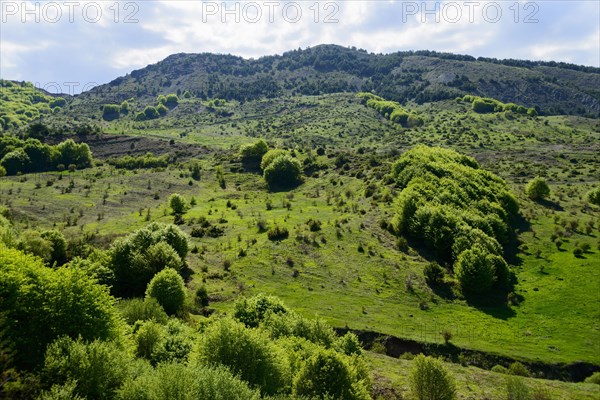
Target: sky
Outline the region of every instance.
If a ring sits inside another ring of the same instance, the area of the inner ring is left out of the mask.
[[[559,61],[600,67],[600,1],[523,1],[509,0],[487,1],[399,1],[355,0],[333,1],[203,1],[199,0],[131,1],[22,1],[0,0],[0,78],[29,81],[51,92],[75,94],[166,58],[169,54],[212,52],[255,58],[323,44],[334,44],[365,49],[376,54],[410,50],[432,50],[488,57]]]

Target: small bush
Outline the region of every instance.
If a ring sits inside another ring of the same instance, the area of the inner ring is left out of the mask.
[[[433,286],[437,285],[443,282],[444,277],[445,273],[442,267],[437,263],[434,262],[427,265],[424,270],[425,278],[428,285]]]
[[[268,239],[272,241],[279,241],[287,239],[289,236],[289,232],[287,228],[283,227],[276,226],[272,228],[267,232]]]
[[[507,368],[501,365],[494,365],[490,370],[493,372],[498,373],[507,374],[508,372]]]
[[[155,275],[148,285],[146,292],[146,297],[155,298],[157,301],[163,308],[167,314],[173,314],[179,311],[183,306],[185,300],[186,292],[184,282],[183,280],[177,271],[171,268],[166,268]]]
[[[274,159],[264,170],[264,178],[271,188],[287,188],[295,186],[301,182],[302,167],[298,160],[287,155],[283,155]]]
[[[143,299],[135,298],[134,299],[122,300],[119,304],[119,309],[121,314],[129,325],[133,325],[138,321],[144,321],[153,320],[164,325],[168,319],[168,317],[161,305],[153,298],[147,298]]]
[[[197,289],[195,294],[196,296],[195,300],[197,305],[201,306],[202,307],[207,307],[209,304],[209,299],[208,292],[205,286],[202,286]]]
[[[512,375],[527,377],[531,375],[529,370],[521,363],[517,361],[516,361],[510,365],[508,369],[508,373]]]
[[[456,399],[456,391],[454,382],[439,360],[420,355],[415,358],[414,367],[411,373],[410,382],[411,390],[415,397],[420,400],[451,400]]]
[[[514,377],[508,377],[505,384],[506,392],[506,400],[529,400],[530,396],[529,389],[522,378]]]
[[[550,193],[550,189],[544,178],[536,177],[527,184],[525,191],[528,197],[533,200],[542,200],[548,197]]]

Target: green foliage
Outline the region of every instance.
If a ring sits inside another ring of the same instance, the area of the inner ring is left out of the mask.
[[[55,146],[58,153],[54,164],[72,165],[70,164],[76,165],[79,169],[90,167],[92,166],[92,155],[89,146],[85,143],[75,143],[72,139],[68,139]]]
[[[171,319],[165,326],[154,321],[147,321],[136,324],[135,329],[134,343],[136,356],[144,358],[151,362],[153,366],[161,363],[174,362],[187,363],[189,355],[192,349],[195,336],[192,329],[175,319]]]
[[[303,338],[313,343],[318,344],[327,348],[334,346],[336,339],[334,331],[326,322],[319,318],[307,319],[291,311],[284,313],[267,313],[263,321],[261,322],[260,327],[268,331],[273,338],[288,337],[294,337]]]
[[[454,262],[454,270],[466,291],[482,293],[490,289],[494,281],[503,286],[508,282],[509,274],[508,268],[502,257],[502,243],[507,243],[510,218],[519,210],[516,201],[500,178],[480,168],[474,159],[446,149],[418,146],[403,154],[392,166],[392,176],[402,190],[396,201],[396,214],[391,224],[398,234],[405,234],[422,241],[435,251],[442,260]],[[468,254],[461,256],[468,249]]]
[[[177,106],[179,99],[177,95],[175,94],[168,94],[166,97],[165,105],[166,105],[171,108]]]
[[[445,274],[444,270],[438,263],[432,262],[427,265],[424,270],[425,279],[428,285],[433,286],[437,285],[443,282],[443,279]]]
[[[262,139],[252,144],[248,144],[241,147],[240,151],[242,162],[247,163],[259,163],[263,157],[269,150],[267,143]]]
[[[289,236],[289,232],[287,228],[285,227],[274,226],[274,227],[268,230],[267,235],[268,239],[272,241],[279,241],[287,239]]]
[[[302,167],[299,161],[296,159],[286,155],[276,157],[264,170],[264,178],[271,188],[289,188],[298,185],[301,181]]]
[[[53,108],[58,108],[62,107],[66,104],[66,100],[61,97],[54,97],[36,88],[30,82],[13,82],[0,79],[0,130],[10,130],[18,128],[38,119],[44,115],[50,114]]]
[[[530,400],[530,391],[523,378],[513,377],[507,377],[505,382],[506,398],[508,400]]]
[[[493,98],[485,98],[469,95],[462,97],[462,101],[471,102],[473,111],[484,114],[498,112],[507,111],[530,116],[533,117],[537,116],[537,111],[533,108],[528,109],[522,106],[512,103],[505,104]]]
[[[130,296],[143,294],[147,285],[155,274],[167,266],[180,271],[188,251],[188,244],[187,237],[177,226],[153,223],[146,227],[134,232],[127,237],[113,242],[110,253],[110,265],[115,275],[116,280],[114,290],[121,295]],[[180,261],[172,253],[165,244],[174,250]],[[156,247],[161,242],[166,243]]]
[[[438,360],[430,357],[419,355],[414,360],[414,366],[410,378],[410,384],[413,395],[419,400],[451,400],[456,399],[456,391],[455,384],[453,379]]]
[[[589,383],[596,384],[600,385],[600,372],[594,372],[593,374],[585,379],[585,383]]]
[[[115,343],[97,340],[86,344],[82,339],[74,340],[63,336],[51,344],[46,353],[42,374],[44,381],[54,384],[64,384],[75,381],[75,393],[83,398],[98,399],[113,399],[117,390],[125,381],[131,372],[132,366],[132,356]]]
[[[600,206],[600,186],[593,189],[587,194],[587,198],[589,202],[595,205]]]
[[[115,166],[117,168],[129,169],[129,170],[153,168],[163,168],[168,166],[173,160],[170,154],[166,154],[156,157],[153,153],[149,152],[142,156],[132,156],[128,155],[118,158],[110,158],[106,160],[108,164]]]
[[[143,299],[137,298],[122,300],[118,303],[120,313],[129,325],[133,325],[139,321],[147,321],[152,320],[158,323],[163,324],[167,323],[168,317],[161,305],[153,298],[145,298]]]
[[[127,115],[130,111],[130,105],[128,101],[126,100],[122,102],[119,107],[119,113],[122,114]]]
[[[177,363],[165,363],[160,365],[155,369],[147,369],[126,382],[119,391],[117,399],[122,400],[170,400],[174,399],[183,400],[211,399],[218,400],[260,400],[260,394],[256,391],[249,388],[247,384],[223,367],[209,368],[203,366],[195,367],[190,367]]]
[[[343,336],[338,338],[335,342],[334,346],[336,350],[346,355],[351,356],[355,355],[360,356],[363,354],[363,350],[358,338],[354,333],[348,332]]]
[[[361,92],[356,95],[365,105],[374,109],[387,119],[395,123],[397,123],[405,127],[415,127],[423,125],[424,121],[421,117],[414,113],[406,110],[398,103],[394,101],[387,101],[380,97],[369,93]]]
[[[536,177],[529,182],[526,186],[525,191],[528,197],[533,200],[537,201],[538,200],[542,200],[548,197],[550,193],[550,189],[544,178]]]
[[[38,398],[40,400],[84,400],[76,392],[77,386],[76,382],[72,381],[61,385],[55,384],[48,390],[42,392]]]
[[[22,149],[18,149],[7,154],[0,160],[0,164],[4,167],[7,174],[10,175],[14,175],[20,172],[25,172],[30,169],[31,161],[29,157]]]
[[[338,353],[331,349],[318,349],[305,361],[294,379],[293,386],[293,394],[297,396],[305,396],[310,398],[357,399],[369,399],[368,386],[368,382],[362,380],[359,373]]]
[[[271,149],[273,150],[268,150],[262,157],[261,164],[260,166],[263,171],[277,158],[280,156],[289,155],[289,154],[290,153],[285,150],[281,149]]]
[[[121,106],[117,104],[107,104],[103,106],[103,113],[102,117],[104,120],[111,121],[119,118],[120,116]]]
[[[269,313],[278,314],[284,314],[290,311],[287,308],[280,299],[274,296],[262,294],[258,294],[258,295],[248,298],[243,297],[237,300],[234,305],[234,310],[233,317],[237,320],[243,323],[248,327],[257,327],[265,318]]]
[[[508,373],[512,375],[527,377],[531,376],[531,375],[528,369],[521,363],[517,361],[515,361],[510,365],[508,369]]]
[[[495,265],[496,259],[501,257],[489,253],[484,249],[478,246],[460,253],[454,267],[455,274],[459,281],[463,290],[466,292],[479,294],[487,292],[492,286],[495,280]]]
[[[222,319],[211,324],[203,334],[200,347],[199,362],[210,366],[221,365],[226,367],[235,374],[252,385],[258,386],[263,394],[273,394],[286,391],[289,386],[289,368],[285,361],[281,349],[274,344],[265,334],[256,329],[246,328],[243,324],[230,319]]]
[[[49,264],[55,264],[59,266],[64,264],[67,260],[67,244],[66,240],[64,236],[61,232],[55,230],[51,230],[42,232],[40,236],[44,239],[50,242],[51,246],[51,250]]]
[[[168,267],[163,269],[154,276],[148,285],[146,292],[147,297],[155,298],[168,315],[174,314],[181,310],[185,301],[186,293],[185,285],[183,279],[175,269],[174,269]]]
[[[160,115],[158,111],[155,107],[151,106],[148,106],[144,109],[143,114],[143,118],[147,120],[155,119],[159,117]]]
[[[167,115],[168,111],[168,109],[165,105],[161,104],[156,107],[156,110],[160,116],[164,116]]]
[[[2,248],[0,252],[0,301],[6,314],[7,337],[14,343],[16,351],[16,361],[23,367],[34,367],[40,362],[47,345],[60,336],[79,337],[86,340],[119,338],[121,334],[121,324],[118,318],[113,299],[108,292],[108,288],[99,285],[82,270],[75,268],[65,268],[51,269],[42,265],[39,259],[25,255],[17,250]]]
[[[174,214],[184,214],[187,208],[187,204],[185,200],[180,194],[174,193],[170,195],[169,201],[169,205],[173,211]]]

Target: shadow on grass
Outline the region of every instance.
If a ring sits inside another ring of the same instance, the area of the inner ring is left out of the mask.
[[[519,246],[523,243],[519,240],[518,235],[524,232],[531,231],[531,226],[530,222],[526,220],[523,216],[519,214],[511,220],[511,225],[512,229],[509,233],[509,237],[507,243],[504,247],[505,260],[511,265],[518,266],[522,265],[523,261],[519,254]]]
[[[564,208],[557,202],[545,199],[535,201],[539,204],[547,208],[554,209],[552,210],[559,211],[564,211]]]
[[[467,303],[488,315],[498,319],[507,320],[516,316],[516,312],[506,303],[507,293],[505,290],[496,290],[484,295],[470,295],[466,296]]]

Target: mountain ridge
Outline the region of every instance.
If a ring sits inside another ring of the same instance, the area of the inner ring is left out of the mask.
[[[289,51],[282,54],[248,59],[229,54],[199,53],[179,53],[171,55],[159,62],[131,72],[81,94],[76,98],[94,102],[96,106],[123,101],[132,97],[153,98],[160,94],[188,91],[200,98],[222,98],[244,102],[260,98],[273,98],[292,95],[313,95],[346,92],[371,91],[383,97],[403,103],[411,102],[422,103],[453,98],[467,94],[496,98],[504,102],[513,102],[530,107],[537,107],[539,112],[546,115],[573,114],[597,118],[600,113],[600,68],[553,62],[514,60],[501,60],[427,51],[408,51],[385,54],[369,53],[365,50],[331,45],[321,45],[311,48]]]

